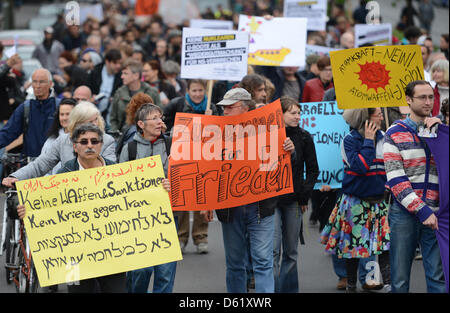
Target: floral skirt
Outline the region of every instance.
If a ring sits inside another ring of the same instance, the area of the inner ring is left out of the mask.
[[[320,236],[320,242],[326,246],[325,250],[336,255],[340,258],[366,258],[372,255],[380,254],[384,251],[389,250],[389,227],[387,218],[389,206],[384,202],[373,204],[369,203],[351,195],[343,194],[337,202],[335,207],[330,215],[329,219]]]

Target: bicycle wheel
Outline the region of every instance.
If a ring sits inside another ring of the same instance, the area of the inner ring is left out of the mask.
[[[19,293],[26,293],[27,289],[28,282],[27,281],[27,277],[23,272],[23,268],[26,267],[25,257],[23,254],[21,249],[19,249],[18,256],[18,261],[19,267],[17,271],[15,272],[16,286],[16,292]]]
[[[6,281],[9,285],[13,280],[14,271],[18,268],[17,260],[18,244],[16,243],[15,232],[15,220],[8,218],[7,221],[5,241],[5,259]]]
[[[28,283],[28,292],[31,293],[40,293],[41,289],[37,275],[36,268],[35,268],[33,260],[31,260],[30,267],[30,275]]]

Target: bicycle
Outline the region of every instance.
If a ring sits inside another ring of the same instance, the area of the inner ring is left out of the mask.
[[[19,240],[19,231],[20,225],[16,210],[17,202],[17,194],[15,190],[10,188],[5,192],[6,196],[3,206],[4,211],[3,214],[3,224],[0,254],[1,256],[5,250],[6,254],[5,258],[6,280],[8,284],[12,282],[13,278],[11,270],[18,267],[17,260]],[[15,154],[7,153],[2,157],[1,162],[3,163],[5,176],[9,175],[20,167],[22,161],[20,154]]]
[[[6,279],[8,284],[14,282],[16,286],[16,291],[20,293],[36,293],[39,289],[39,283],[32,259],[31,252],[26,235],[23,221],[19,219],[17,212],[18,199],[17,192],[14,188],[10,188],[5,192],[6,196],[4,207],[2,237],[2,241],[0,255],[5,251],[5,259]],[[5,176],[9,175],[16,170],[28,160],[22,159],[20,154],[5,154],[1,160],[4,165]]]
[[[31,253],[31,250],[27,239],[23,221],[21,219],[20,224],[20,237],[19,242],[18,261],[19,267],[13,270],[13,281],[16,286],[16,291],[19,293],[37,293],[40,291],[40,287],[37,275],[36,269],[35,269]]]

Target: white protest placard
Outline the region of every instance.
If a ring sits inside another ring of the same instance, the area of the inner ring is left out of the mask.
[[[274,18],[270,20],[260,17],[240,15],[239,22],[239,31],[250,32],[249,53],[249,58],[248,63],[253,65],[272,66],[305,66],[306,26],[307,18]]]
[[[232,21],[222,20],[218,20],[198,19],[191,19],[190,22],[190,28],[197,28],[218,29],[225,29],[232,30],[233,28],[233,23]]]
[[[96,4],[94,5],[86,5],[80,6],[80,23],[84,23],[88,17],[91,17],[96,19],[101,22],[104,18],[103,9],[102,4]]]
[[[284,0],[284,17],[303,17],[308,19],[307,24],[307,29],[311,31],[322,31],[326,30],[327,12],[327,0],[317,0],[313,1],[307,0]]]
[[[360,47],[365,44],[369,43],[378,46],[382,46],[386,45],[387,46],[392,44],[392,24],[356,24],[354,28],[355,34],[355,47]]]
[[[6,50],[5,51],[4,53],[7,59],[8,59],[13,56],[13,55],[17,53],[18,38],[17,34],[14,38],[14,45],[10,48]]]
[[[306,48],[306,57],[312,54],[316,54],[320,56],[329,56],[329,54],[331,51],[335,51],[339,50],[339,49],[322,46],[312,45],[308,45],[307,43]]]
[[[191,28],[183,28],[182,60],[181,61],[181,78],[186,79],[226,80],[235,81],[240,81],[247,73],[248,45],[248,40],[249,36],[247,32],[241,32],[229,30],[218,30]]]

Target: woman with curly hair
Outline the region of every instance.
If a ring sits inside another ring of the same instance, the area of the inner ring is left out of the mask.
[[[126,124],[123,132],[117,143],[116,151],[117,157],[119,157],[123,146],[133,139],[134,134],[136,133],[135,116],[136,113],[142,105],[149,103],[154,104],[152,97],[142,92],[139,92],[132,97],[125,110],[126,114]]]
[[[375,259],[375,255],[380,255],[385,251],[389,250],[389,228],[387,220],[388,205],[385,201],[385,189],[386,177],[383,158],[383,150],[384,134],[380,129],[383,120],[383,116],[380,108],[361,109],[345,110],[343,117],[350,126],[351,130],[344,138],[341,144],[341,151],[344,162],[344,178],[342,184],[342,195],[337,202],[329,218],[328,224],[324,228],[321,234],[321,242],[326,245],[326,251],[346,260],[347,280],[347,292],[356,292],[357,272],[360,259],[367,258]],[[372,282],[367,276],[362,284],[362,289],[367,291],[381,289],[383,285]],[[386,263],[380,259],[382,272],[387,271]]]

